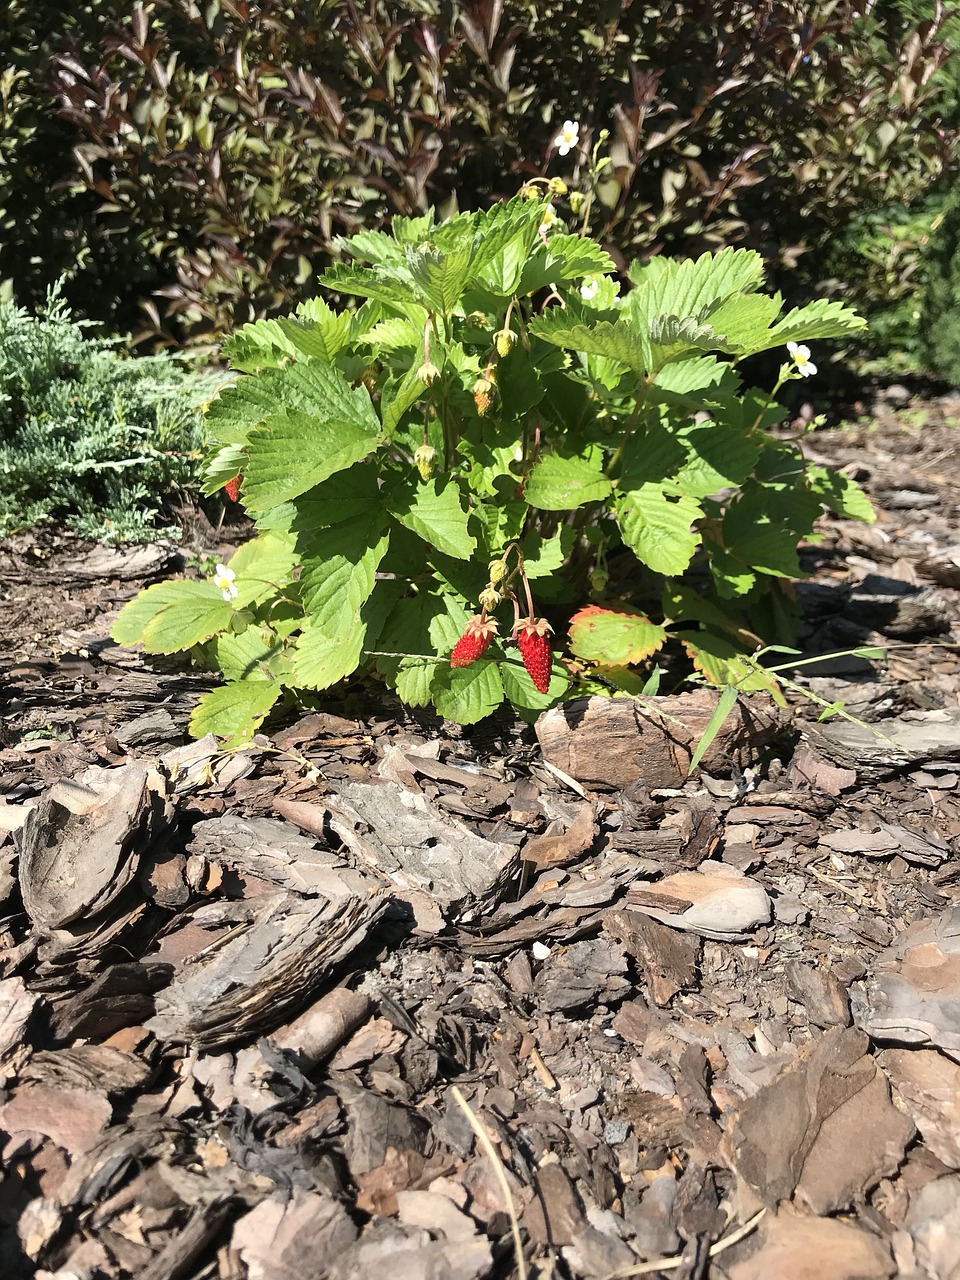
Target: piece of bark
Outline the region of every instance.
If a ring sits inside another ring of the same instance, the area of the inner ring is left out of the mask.
[[[207,1246],[218,1234],[231,1213],[232,1204],[213,1201],[193,1209],[185,1225],[170,1237],[156,1256],[139,1274],[138,1280],[176,1280],[190,1273],[193,1265]]]
[[[697,936],[679,931],[640,912],[621,908],[606,913],[603,918],[604,929],[624,945],[628,953],[640,961],[650,993],[655,1003],[660,1006],[666,1005],[678,991],[692,988],[696,983],[696,976],[702,944]]]
[[[792,958],[784,967],[789,996],[803,1006],[809,1020],[814,1025],[822,1028],[850,1025],[851,1017],[848,995],[835,974],[829,969],[812,967]]]
[[[877,781],[935,760],[960,761],[960,710],[952,707],[923,711],[909,711],[879,722],[873,727],[838,719],[819,725],[805,725],[804,737],[820,755],[836,765],[855,770],[860,781]]]
[[[83,917],[92,916],[109,906],[134,879],[149,836],[164,811],[161,779],[139,764],[128,764],[119,769],[90,768],[75,781],[63,780],[50,789],[29,813],[16,838],[20,854],[20,884],[25,908],[36,926],[45,931],[57,930]]]
[[[936,867],[952,855],[950,845],[933,833],[922,833],[905,825],[876,821],[877,831],[868,831],[857,828],[848,828],[822,832],[819,842],[822,847],[836,853],[878,857],[901,856],[906,861],[916,865]]]
[[[801,744],[794,754],[788,773],[788,780],[794,785],[805,785],[834,797],[856,785],[857,779],[856,770],[851,768],[841,768],[824,760],[807,744]]]
[[[855,1022],[874,1039],[882,1041],[936,1047],[960,1061],[960,904],[956,904],[932,919],[922,919],[909,926],[887,949],[875,958],[864,983],[851,991],[851,1004]]]
[[[353,1177],[358,1189],[355,1206],[362,1212],[378,1217],[390,1217],[396,1215],[398,1207],[398,1197],[401,1192],[422,1181],[427,1159],[418,1151],[410,1148],[400,1149],[392,1146],[387,1148],[383,1162],[375,1167],[364,1172],[354,1172]]]
[[[435,1191],[406,1189],[397,1192],[397,1215],[400,1222],[408,1226],[421,1227],[429,1231],[433,1236],[452,1241],[475,1239],[478,1233],[475,1222],[451,1201],[449,1197]]]
[[[905,1224],[913,1240],[917,1261],[924,1277],[934,1277],[938,1280],[954,1280],[960,1270],[960,1175],[953,1174],[926,1183],[911,1194],[909,1209]]]
[[[105,1038],[127,1027],[141,1024],[155,1012],[154,993],[169,982],[173,972],[169,965],[161,964],[121,963],[111,965],[80,991],[55,1005],[51,1013],[51,1026],[57,1041],[70,1041],[81,1038]]]
[[[227,814],[197,824],[187,850],[192,855],[295,892],[309,896],[320,895],[333,899],[350,897],[368,891],[371,882],[345,864],[344,859],[325,849],[318,849],[315,840],[307,839],[288,823],[265,817],[244,818],[234,814]]]
[[[38,997],[28,992],[22,978],[15,976],[0,980],[0,1086],[9,1074],[5,1064],[10,1064],[11,1071],[16,1052],[23,1042],[26,1029]]]
[[[866,1193],[884,1178],[895,1174],[903,1158],[906,1147],[916,1134],[914,1123],[892,1104],[888,1080],[872,1059],[867,1058],[875,1067],[872,1077],[859,1092],[823,1119],[815,1141],[806,1158],[795,1193],[796,1202],[807,1206],[812,1213],[825,1216],[862,1202]]]
[[[523,1221],[532,1240],[538,1245],[556,1248],[573,1243],[575,1237],[587,1227],[587,1221],[572,1182],[559,1164],[544,1164],[539,1168],[536,1178],[535,1196],[527,1207]]]
[[[632,985],[626,976],[627,965],[623,949],[611,939],[602,937],[576,943],[550,955],[535,978],[535,987],[540,1007],[547,1012],[567,1013],[600,1003],[616,1003],[631,993]]]
[[[536,731],[545,759],[586,786],[607,789],[625,788],[641,781],[646,788],[678,786],[686,779],[694,752],[716,709],[718,694],[705,688],[687,693],[646,699],[642,704],[630,699],[593,697],[570,700],[542,714],[536,722]],[[700,766],[711,774],[728,775],[733,768],[742,769],[755,762],[762,748],[774,738],[780,726],[775,713],[754,699],[737,702],[704,755]]]
[[[112,1116],[112,1108],[105,1093],[82,1089],[51,1088],[40,1086],[25,1086],[16,1089],[10,1099],[0,1107],[0,1129],[13,1136],[24,1133],[42,1133],[75,1158],[92,1148]]]
[[[424,1119],[407,1108],[391,1102],[381,1095],[371,1090],[345,1086],[340,1089],[348,1124],[347,1134],[344,1139],[344,1151],[352,1176],[367,1174],[383,1165],[388,1157],[389,1150],[424,1152],[429,1138],[429,1126]]]
[[[370,1280],[370,1276],[381,1275],[392,1280],[481,1280],[490,1275],[493,1259],[489,1242],[481,1237],[455,1241],[433,1241],[423,1228],[404,1227],[392,1220],[378,1220],[337,1258],[325,1280]]]
[[[936,587],[926,586],[920,588],[879,575],[868,575],[851,593],[847,607],[848,614],[855,617],[861,627],[876,630],[889,637],[904,640],[919,640],[949,632],[951,623],[951,609],[943,594]]]
[[[576,819],[563,831],[554,834],[548,833],[530,838],[523,847],[522,855],[525,862],[529,862],[539,871],[565,865],[589,850],[595,841],[598,830],[594,805],[589,802],[584,802]]]
[[[338,966],[364,941],[388,906],[388,899],[378,892],[351,899],[304,898],[283,890],[243,904],[226,904],[243,924],[225,929],[226,918],[217,903],[206,914],[217,926],[210,943],[225,935],[227,939],[200,960],[185,962],[170,985],[156,995],[157,1014],[146,1025],[160,1040],[220,1047],[248,1035],[269,1033],[306,1000]],[[202,920],[203,907],[194,913],[194,920]]]
[[[869,1280],[887,1280],[894,1275],[896,1268],[887,1245],[875,1236],[852,1226],[829,1219],[800,1217],[785,1211],[763,1220],[756,1236],[738,1247],[737,1253],[750,1252],[750,1256],[725,1267],[730,1280]]]
[[[115,1096],[143,1087],[151,1074],[151,1069],[140,1056],[109,1045],[84,1043],[57,1050],[46,1050],[34,1053],[21,1076],[23,1083],[61,1089],[85,1090]]]
[[[940,585],[955,588],[960,587],[960,544],[938,548],[916,563],[918,571]]]
[[[705,937],[721,941],[741,938],[770,919],[772,908],[769,896],[759,883],[728,864],[707,861],[696,870],[679,872],[655,883],[653,887],[633,890],[628,897],[629,906],[675,928],[691,931]]]
[[[867,1052],[867,1037],[853,1028],[834,1028],[802,1048],[799,1057],[768,1084],[743,1101],[725,1140],[736,1171],[769,1206],[798,1192],[816,1213],[830,1213],[849,1204],[870,1186],[894,1172],[915,1129],[912,1123],[891,1105],[885,1078]]]
[[[950,1169],[960,1169],[960,1064],[933,1050],[917,1049],[887,1049],[878,1056],[878,1062],[889,1078],[901,1100],[904,1108],[916,1125],[927,1147]]]
[[[517,846],[483,839],[463,824],[439,814],[425,798],[388,781],[379,784],[345,783],[336,800],[326,800],[334,829],[360,864],[388,879],[400,891],[427,892],[446,914],[464,918],[493,909],[520,869]]]
[[[357,1237],[357,1229],[342,1206],[331,1195],[296,1187],[288,1199],[275,1194],[252,1208],[234,1224],[231,1243],[245,1266],[247,1280],[305,1280],[326,1273],[343,1250],[350,1246]]]

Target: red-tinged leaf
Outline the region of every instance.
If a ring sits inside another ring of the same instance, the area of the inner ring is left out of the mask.
[[[663,626],[653,623],[645,615],[624,608],[614,609],[591,605],[577,612],[570,622],[570,647],[576,655],[589,661],[612,666],[627,666],[639,663],[661,648],[666,639],[666,632]]]

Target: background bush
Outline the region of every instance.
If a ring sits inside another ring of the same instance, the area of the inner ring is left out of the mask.
[[[139,303],[147,305],[141,336],[162,330],[195,341],[289,306],[314,290],[311,282],[336,252],[335,236],[428,208],[483,207],[544,170],[574,178],[574,157],[553,161],[550,143],[564,117],[580,119],[587,145],[606,127],[613,164],[601,175],[589,227],[618,258],[740,244],[759,249],[796,293],[815,288],[831,271],[830,250],[854,218],[868,210],[910,203],[942,169],[946,146],[938,101],[946,92],[936,73],[946,57],[934,8],[891,2],[696,0],[654,3],[422,0],[288,4],[280,0],[164,0],[132,10],[111,0],[90,0],[66,17],[60,5],[22,0],[0,22],[0,46],[10,51],[3,79],[6,177],[0,190],[0,272],[20,301],[33,301],[71,259],[67,297],[84,313],[130,328]]]
[[[112,343],[88,336],[55,292],[37,318],[10,303],[0,303],[0,536],[54,518],[63,519],[80,534],[109,542],[149,540],[163,534],[178,535],[176,526],[163,526],[158,519],[175,486],[196,485],[206,435],[200,405],[223,379],[194,373],[181,361],[167,355],[133,358],[118,354]]]
[[[919,321],[919,331],[923,361],[926,367],[955,386],[960,388],[960,198],[954,195],[947,200],[932,236],[925,269],[926,278]]]

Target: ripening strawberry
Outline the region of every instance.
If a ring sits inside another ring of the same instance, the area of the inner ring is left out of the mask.
[[[226,482],[223,487],[231,501],[236,502],[239,500],[240,486],[242,482],[242,475],[238,475]]]
[[[470,619],[462,635],[457,642],[450,656],[450,665],[454,668],[468,667],[484,654],[497,630],[497,620],[479,615]]]
[[[552,663],[552,655],[549,639],[552,629],[545,619],[531,617],[515,626],[515,634],[524,665],[534,685],[540,693],[547,693],[550,682]]]

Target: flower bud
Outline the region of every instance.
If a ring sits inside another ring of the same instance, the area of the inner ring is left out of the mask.
[[[595,567],[590,574],[590,584],[593,590],[597,592],[602,592],[607,586],[609,579],[609,574],[606,569],[599,567]]]
[[[506,576],[506,565],[502,559],[498,559],[491,562],[489,566],[489,582],[495,586],[503,582]]]
[[[473,386],[473,397],[479,416],[484,417],[492,405],[495,392],[495,384],[490,376],[481,376]]]
[[[498,355],[502,358],[508,355],[516,341],[517,336],[510,328],[503,328],[494,333],[494,339],[495,345]]]
[[[428,387],[432,386],[440,376],[440,371],[438,367],[428,360],[421,365],[417,371],[417,376],[420,381]]]
[[[568,189],[566,184],[560,177],[554,177],[549,180],[547,188],[550,195],[561,197],[567,195]]]
[[[434,473],[434,465],[437,455],[436,448],[424,442],[414,453],[414,460],[422,480],[426,483],[431,479]]]
[[[570,209],[574,216],[578,216],[583,211],[586,201],[586,196],[581,191],[572,191],[569,196],[569,203]]]

